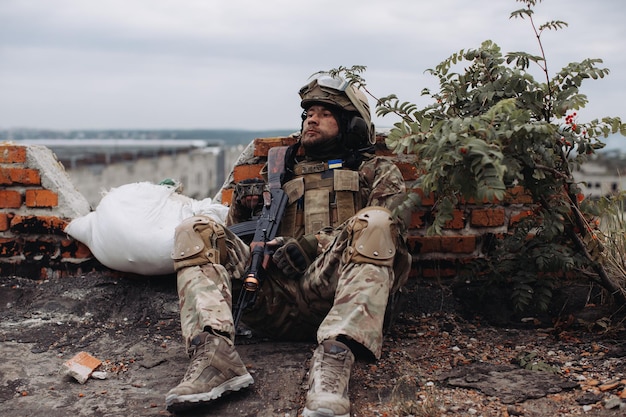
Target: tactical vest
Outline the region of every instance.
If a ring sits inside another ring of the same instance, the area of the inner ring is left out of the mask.
[[[305,234],[315,233],[327,226],[336,227],[354,215],[361,207],[359,188],[359,172],[341,168],[341,161],[330,161],[328,162],[300,162],[294,168],[295,177],[283,185],[283,190],[287,194],[289,201],[281,223],[280,235],[298,238]]]

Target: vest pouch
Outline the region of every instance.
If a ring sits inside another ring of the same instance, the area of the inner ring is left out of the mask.
[[[315,233],[330,224],[329,208],[330,200],[329,190],[307,190],[305,193],[304,212],[305,230],[305,234]]]
[[[355,192],[359,191],[359,174],[357,171],[347,170],[334,170],[334,182],[333,187],[335,191],[348,191]]]

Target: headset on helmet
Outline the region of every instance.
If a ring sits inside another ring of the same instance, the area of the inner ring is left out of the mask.
[[[301,99],[301,107],[306,110],[313,105],[317,103],[329,105],[351,115],[346,125],[343,139],[347,147],[354,149],[375,144],[375,130],[371,120],[370,108],[366,95],[360,90],[339,76],[333,76],[325,72],[320,72],[312,76],[306,85],[301,88],[299,92]]]

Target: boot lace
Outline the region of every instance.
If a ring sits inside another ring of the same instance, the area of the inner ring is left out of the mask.
[[[341,387],[340,383],[344,374],[344,368],[345,354],[339,354],[343,356],[335,357],[325,353],[320,361],[320,386],[325,392],[340,393],[342,387]]]
[[[203,364],[206,351],[204,344],[200,345],[192,345],[189,350],[189,352],[191,355],[191,362],[181,382],[190,381],[201,366]]]

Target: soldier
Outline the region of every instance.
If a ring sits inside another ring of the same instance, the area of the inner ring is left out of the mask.
[[[298,141],[287,150],[282,188],[289,197],[277,238],[267,243],[275,250],[263,284],[258,290],[255,305],[243,313],[242,320],[247,327],[272,338],[287,340],[316,340],[318,344],[313,356],[309,373],[309,388],[303,413],[305,417],[349,417],[348,381],[355,356],[380,358],[385,314],[389,300],[406,282],[411,260],[405,243],[404,222],[393,213],[405,196],[405,184],[397,167],[388,159],[373,155],[375,132],[365,94],[340,77],[320,72],[299,91],[303,110],[301,133]],[[249,246],[230,230],[207,217],[186,219],[177,229],[173,254],[180,300],[182,331],[191,361],[182,382],[166,395],[166,405],[170,411],[211,402],[226,392],[239,390],[252,384],[253,380],[236,351],[234,343],[236,331],[232,314],[233,292],[241,286],[250,254]],[[264,185],[253,182],[237,186],[227,220],[228,225],[244,221],[259,210]]]

